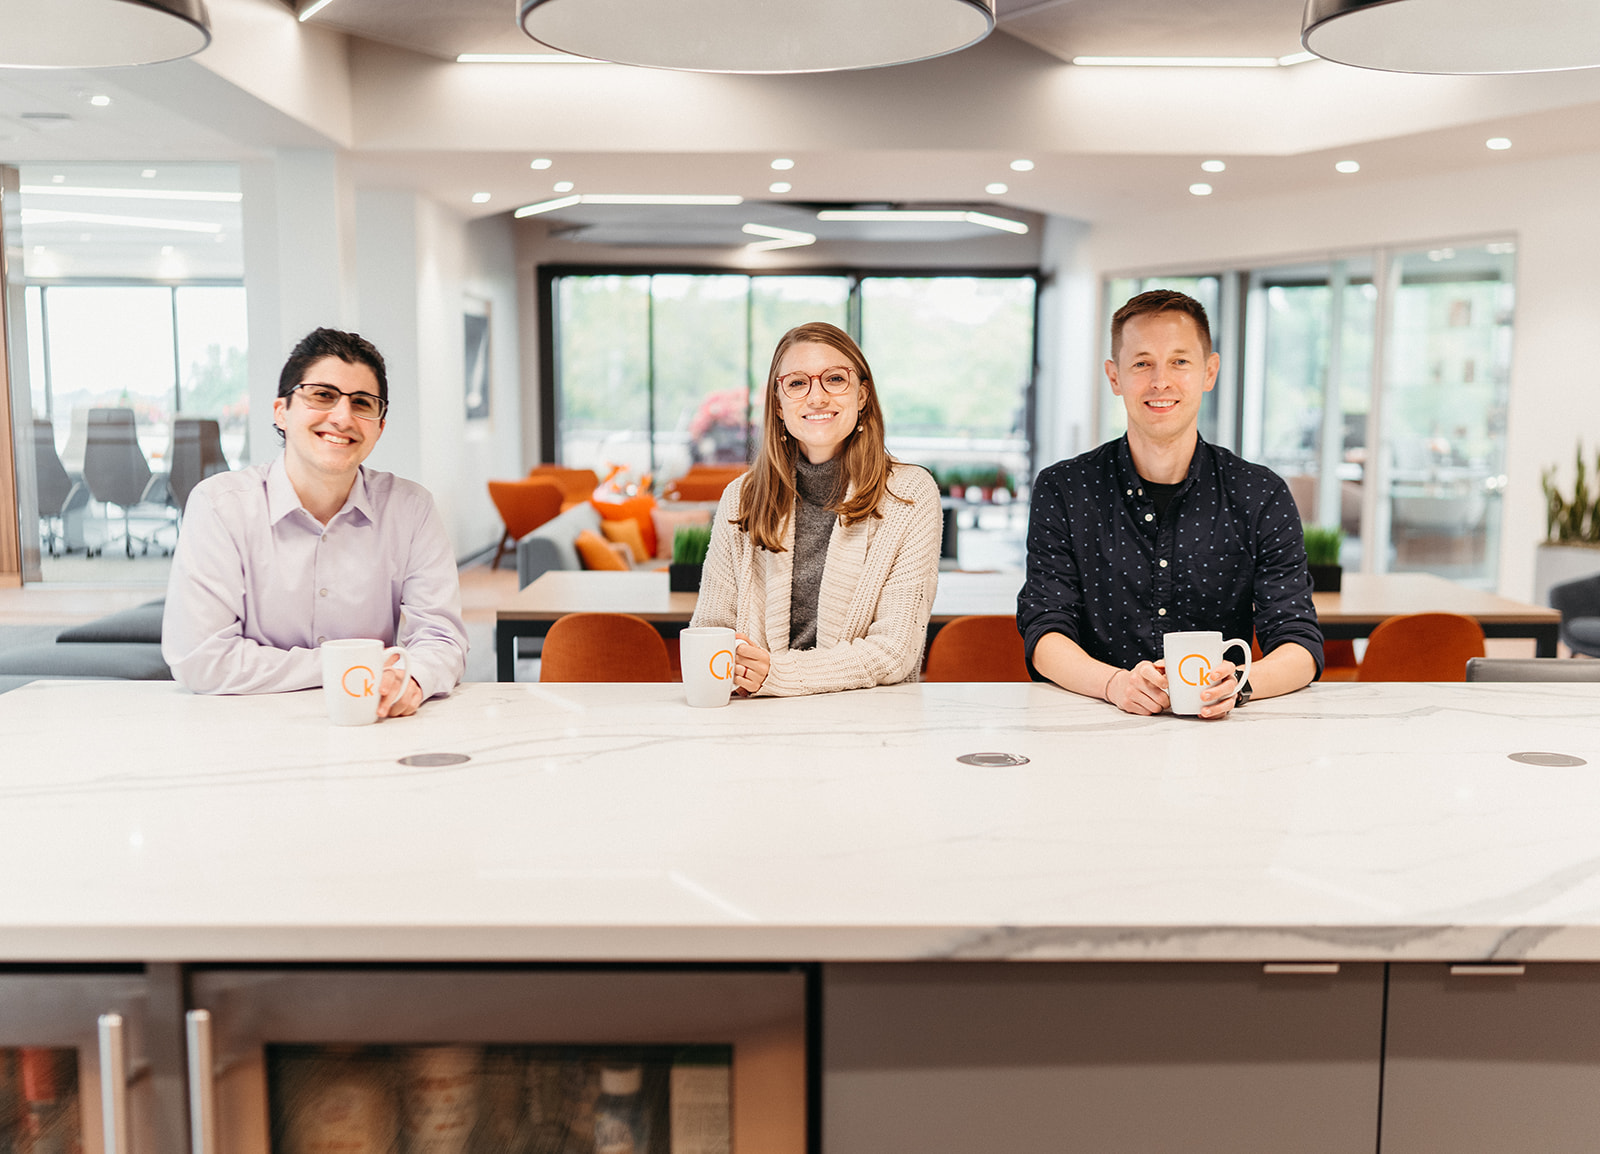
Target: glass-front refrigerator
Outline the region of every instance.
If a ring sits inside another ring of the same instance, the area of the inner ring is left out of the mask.
[[[807,974],[780,967],[692,970],[680,968],[508,969],[478,968],[197,969],[191,972],[188,1050],[194,1153],[203,1154],[804,1154],[807,1149]]]

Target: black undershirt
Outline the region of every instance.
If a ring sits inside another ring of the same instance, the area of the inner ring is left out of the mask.
[[[1173,496],[1181,486],[1183,482],[1168,484],[1151,482],[1141,477],[1140,481],[1146,493],[1151,499],[1154,504],[1158,521],[1164,521],[1167,510],[1170,506]]]

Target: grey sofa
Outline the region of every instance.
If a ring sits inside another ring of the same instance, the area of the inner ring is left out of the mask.
[[[160,654],[160,642],[164,600],[158,600],[60,631],[53,643],[18,646],[0,651],[0,693],[38,679],[87,679],[172,680],[171,672]]]
[[[576,570],[582,567],[574,542],[579,533],[586,530],[599,534],[601,522],[599,514],[589,502],[575,505],[522,537],[516,545],[519,589],[525,587],[549,570]]]

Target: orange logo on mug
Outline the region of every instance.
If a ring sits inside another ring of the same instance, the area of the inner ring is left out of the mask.
[[[374,686],[374,676],[372,670],[368,667],[357,665],[347,669],[342,676],[341,683],[345,693],[349,696],[358,698],[372,695]],[[362,676],[356,681],[352,687],[352,678],[358,675]]]
[[[1184,683],[1193,686],[1204,685],[1211,670],[1209,662],[1203,654],[1188,654],[1179,660],[1178,671],[1180,678]]]
[[[732,677],[733,655],[731,651],[725,650],[719,650],[710,657],[709,668],[712,676],[719,680],[728,680]],[[721,662],[719,669],[719,659],[726,659]]]

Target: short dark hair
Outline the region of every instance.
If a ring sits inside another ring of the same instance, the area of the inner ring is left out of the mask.
[[[302,381],[302,377],[311,364],[327,357],[335,357],[347,363],[364,365],[372,371],[376,379],[380,399],[388,402],[385,360],[373,344],[358,334],[326,328],[316,328],[295,346],[281,371],[277,396],[288,399]]]
[[[1209,357],[1213,350],[1211,334],[1206,311],[1199,301],[1183,293],[1172,290],[1158,289],[1138,294],[1129,300],[1114,313],[1111,325],[1112,357],[1114,361],[1120,352],[1123,330],[1127,321],[1135,317],[1167,312],[1175,312],[1192,318],[1199,332],[1205,355]]]

